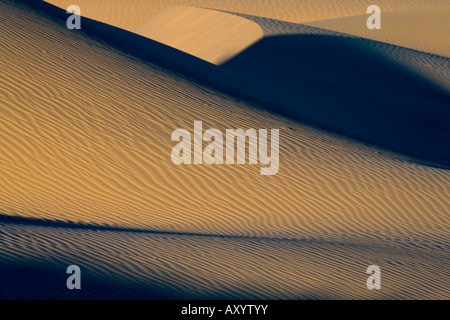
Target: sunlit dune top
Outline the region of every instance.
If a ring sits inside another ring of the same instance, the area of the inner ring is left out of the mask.
[[[263,31],[259,25],[247,19],[230,14],[217,11],[192,7],[176,6],[167,9],[151,19],[135,31],[137,33],[185,52],[212,63],[216,64],[220,64],[238,54],[263,37]]]

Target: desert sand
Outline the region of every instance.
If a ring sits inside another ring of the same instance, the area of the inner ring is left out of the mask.
[[[450,15],[450,1],[446,5],[438,6],[431,6],[427,8],[412,8],[387,12],[382,12],[382,25],[380,30],[372,30],[362,27],[367,19],[367,14],[358,15],[347,17],[321,20],[317,21],[307,22],[305,24],[344,33],[405,47],[446,57],[450,57],[450,39],[444,35],[450,34],[450,26],[447,22]]]
[[[256,42],[243,41],[227,62],[199,55],[218,66],[147,41],[137,52],[121,50],[97,34],[69,30],[52,13],[18,2],[0,0],[0,44],[0,149],[1,299],[21,298],[278,299],[449,299],[450,171],[438,161],[438,156],[446,157],[449,74],[445,31],[432,33],[438,41],[427,41],[427,33],[440,28],[438,20],[416,38],[401,38],[406,29],[371,37],[356,30],[356,17],[365,11],[362,1],[294,1],[265,2],[217,1],[153,1],[146,7],[139,1],[78,1],[82,14],[131,34],[167,8],[177,5],[232,11],[250,25],[256,22],[265,35],[285,35]],[[194,120],[203,120],[203,128],[280,128],[280,170],[275,176],[261,176],[256,166],[197,165],[177,166],[172,163],[170,134],[177,128],[191,128]],[[411,17],[424,8],[431,12],[449,1],[378,1],[392,15]],[[79,292],[67,292],[65,268],[71,264],[78,264],[83,270],[83,289]],[[366,289],[366,268],[374,263],[382,269],[382,291]],[[360,111],[372,89],[381,92],[381,109]],[[309,49],[298,60],[288,44],[306,41]],[[361,67],[367,58],[380,73],[370,78]],[[333,55],[342,65],[327,61],[329,41],[340,55]],[[155,47],[174,54],[161,63]],[[333,110],[334,105],[346,107],[341,112],[354,113],[354,121]],[[68,1],[48,1],[65,9]],[[347,37],[336,31],[345,32],[367,38]],[[294,100],[300,97],[301,108],[295,108]],[[261,67],[260,58],[271,62]],[[229,17],[219,12],[213,18]]]
[[[77,4],[82,10],[82,15],[130,31],[134,32],[151,18],[156,16],[168,8],[175,6],[186,6],[219,10],[256,16],[296,23],[302,23],[318,27],[355,35],[449,57],[450,55],[448,16],[450,5],[450,0],[426,0],[406,1],[379,0],[373,3],[379,6],[383,13],[381,30],[369,30],[364,26],[367,16],[366,11],[369,4],[362,0],[343,0],[339,1],[321,0],[251,0],[243,2],[236,0],[159,0],[150,2],[145,0],[114,0],[104,1],[78,0]],[[54,4],[62,8],[66,8],[74,2],[67,0],[48,0],[47,2]]]
[[[137,29],[135,33],[175,48],[209,62],[220,65],[243,51],[262,38],[264,34],[260,26],[256,23],[244,18],[214,10],[203,9],[199,8],[178,6],[174,7],[170,7],[154,17]]]

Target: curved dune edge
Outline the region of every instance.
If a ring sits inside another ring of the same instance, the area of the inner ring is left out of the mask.
[[[275,10],[268,2],[264,7],[260,0],[255,7],[250,0],[244,7],[241,2],[208,0],[204,2],[191,3],[187,0],[159,1],[152,1],[152,5],[142,4],[141,0],[129,1],[125,7],[122,2],[112,1],[90,1],[80,0],[79,5],[84,9],[81,15],[133,32],[146,21],[171,6],[182,5],[203,5],[208,8],[227,11],[231,14],[237,14],[260,25],[263,29],[265,36],[288,34],[320,33],[321,29],[307,30],[307,25],[328,29],[417,50],[424,52],[404,51],[402,47],[386,51],[384,47],[380,53],[390,58],[429,79],[450,92],[450,72],[447,67],[448,45],[446,13],[448,9],[448,4],[445,0],[421,1],[398,1],[386,0],[378,3],[382,9],[383,30],[368,30],[365,26],[365,20],[368,16],[365,11],[367,3],[360,1],[339,2],[339,6],[335,7],[334,1],[327,0],[310,2],[304,0],[300,3],[289,0],[276,8],[287,8],[286,11]],[[305,25],[296,24],[278,20],[272,20],[256,16],[261,8],[267,13],[259,15],[284,20],[291,14],[298,15],[292,22],[301,22]],[[52,0],[47,2],[66,8],[70,3],[65,0]],[[431,55],[427,53],[442,54],[442,57]]]
[[[249,84],[248,91],[270,105],[274,111],[282,111],[287,115],[355,138],[436,163],[450,167],[450,151],[447,146],[450,136],[450,93],[431,82],[426,80],[394,61],[387,59],[384,53],[391,50],[390,46],[382,43],[374,43],[369,40],[343,35],[309,34],[268,36],[221,66],[234,72],[244,79],[262,88],[257,96]]]
[[[304,23],[304,25],[255,16],[262,7],[261,1],[254,8],[250,1],[244,8],[241,2],[206,0],[205,7],[220,10],[224,10],[252,21],[260,25],[266,37],[285,34],[324,33],[328,30],[332,30],[394,45],[414,49],[410,52],[401,47],[383,47],[380,53],[429,79],[446,90],[450,92],[450,72],[447,65],[449,43],[447,18],[448,3],[440,0],[426,1],[396,1],[388,0],[377,3],[382,7],[383,28],[379,30],[369,30],[364,26],[368,15],[364,13],[367,3],[361,1],[352,1],[348,3],[339,2],[339,8],[334,7],[335,3],[329,0],[317,1],[310,3],[304,0],[301,4],[287,0],[282,7],[290,9],[280,12],[267,4],[265,16],[277,19],[287,20],[289,14],[300,15],[291,21]],[[119,2],[111,1],[88,1],[82,0],[78,3],[83,9],[83,16],[88,17],[133,32],[150,17],[154,16],[171,6],[191,4],[188,0],[158,1],[152,2],[152,6],[142,5],[141,0],[130,1],[125,6]],[[48,2],[64,8],[70,4],[65,0],[52,0]],[[307,25],[320,27],[313,30],[308,29]],[[203,3],[191,3],[199,7]],[[435,56],[428,53],[438,54],[443,56]],[[281,12],[285,15],[280,17]]]
[[[347,17],[365,14],[368,6],[376,3],[369,3],[365,0],[300,0],[249,0],[244,2],[240,0],[154,0],[150,2],[146,0],[129,0],[125,3],[121,0],[76,0],[77,4],[83,9],[83,15],[90,18],[131,31],[133,31],[151,18],[169,7],[178,6],[189,6],[234,12],[297,23],[312,21]],[[414,9],[425,9],[432,6],[436,7],[448,5],[448,0],[377,0],[376,4],[385,12]],[[74,4],[72,0],[44,0],[65,9],[70,5]]]
[[[212,9],[263,17],[297,23],[304,23],[385,42],[408,47],[417,50],[448,56],[448,16],[448,8],[449,4],[447,0],[418,0],[414,1],[404,0],[380,0],[375,3],[369,3],[364,0],[304,0],[300,1],[292,0],[252,0],[243,2],[239,0],[155,0],[150,3],[146,0],[132,0],[125,3],[120,0],[78,0],[77,4],[82,8],[82,15],[133,32],[151,18],[172,6],[188,6]],[[376,4],[382,9],[383,29],[374,31],[366,29],[367,7],[371,4]],[[64,9],[73,4],[72,0],[47,0],[47,2],[54,4]],[[321,21],[321,20],[337,19],[334,21]],[[411,36],[417,33],[417,37]],[[432,37],[426,36],[432,33]]]
[[[405,47],[446,57],[450,57],[450,29],[450,23],[448,23],[450,15],[450,5],[443,6],[388,12],[382,12],[382,27],[378,30],[369,30],[365,25],[368,15],[363,15],[326,20],[306,22],[304,24],[366,38]]]
[[[136,30],[137,34],[154,40],[172,47],[217,65],[221,64],[244,50],[263,37],[263,31],[259,25],[249,20],[234,15],[216,11],[198,8],[177,6],[169,8],[152,18]]]

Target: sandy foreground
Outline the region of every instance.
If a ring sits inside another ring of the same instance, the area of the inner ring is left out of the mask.
[[[138,298],[161,299],[193,298],[296,299],[449,299],[450,171],[446,168],[312,126],[261,107],[257,100],[240,99],[159,64],[135,56],[86,33],[67,30],[66,24],[39,10],[14,1],[0,0],[0,44],[0,178],[1,298]],[[249,25],[258,24],[264,35],[324,33],[321,28],[332,30],[326,36],[337,36],[337,31],[379,41],[366,43],[390,64],[374,59],[392,77],[376,87],[387,94],[398,85],[397,79],[405,79],[414,89],[405,107],[425,102],[430,107],[419,115],[425,129],[410,140],[439,155],[446,140],[445,117],[427,117],[434,112],[444,115],[450,84],[448,29],[449,1],[377,1],[387,11],[386,26],[399,26],[394,33],[383,30],[373,35],[357,27],[366,9],[362,1],[277,1],[233,1],[77,1],[84,16],[133,32],[172,5],[192,6],[236,12]],[[170,141],[171,132],[180,127],[192,131],[194,120],[202,120],[204,128],[280,128],[280,170],[275,176],[260,176],[260,165],[173,165],[170,155],[175,143]],[[247,55],[218,67],[276,89],[276,83],[282,83],[280,98],[287,96],[285,106],[298,96],[285,78],[273,83],[251,68],[252,50],[254,37],[238,43]],[[289,82],[315,81],[310,92],[328,94],[327,86],[340,83],[333,78],[327,80],[318,71],[308,73],[305,62],[303,75]],[[65,288],[65,267],[75,263],[83,269],[83,289],[75,293]],[[366,267],[375,264],[382,268],[382,290],[366,289]],[[352,69],[342,86],[367,90],[363,76]],[[424,11],[424,28],[413,35],[399,21],[413,21]],[[339,118],[319,112],[312,108],[307,115],[331,126]],[[383,113],[374,115],[388,135],[393,122]],[[334,74],[331,66],[323,60],[324,74]],[[440,133],[429,144],[425,132]],[[48,1],[65,9],[69,1]],[[369,132],[367,136],[383,140],[383,134]],[[410,92],[398,87],[402,100]],[[312,36],[311,44],[324,45]],[[338,126],[349,125],[342,119]]]

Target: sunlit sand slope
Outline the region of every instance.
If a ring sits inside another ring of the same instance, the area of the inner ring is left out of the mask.
[[[100,285],[90,289],[91,297],[152,297],[164,287],[163,297],[302,298],[449,298],[446,252],[449,245],[450,172],[446,170],[412,163],[408,158],[312,128],[262,110],[256,105],[237,100],[154,65],[125,54],[81,33],[67,30],[65,26],[14,2],[2,0],[0,42],[0,185],[2,285],[1,297],[37,295],[45,290],[44,282],[30,282],[26,270],[47,270],[46,280],[70,262],[85,267],[89,278]],[[194,120],[203,120],[203,128],[276,128],[280,129],[280,170],[276,176],[260,176],[258,165],[176,166],[171,161],[171,133],[178,128],[192,130]],[[367,291],[365,270],[369,264],[379,264],[385,274],[382,292]],[[96,230],[96,225],[115,227],[108,230]],[[21,221],[9,221],[7,216],[21,216]],[[87,224],[94,226],[82,231],[78,226]],[[20,281],[31,285],[17,286]]]
[[[372,30],[365,27],[369,14],[365,14],[349,17],[306,22],[306,24],[313,26],[350,34],[362,37],[385,42],[430,53],[447,57],[450,57],[450,23],[448,22],[450,18],[450,2],[445,6],[441,6],[403,10],[388,12],[382,12],[381,19],[381,29],[377,30]]]
[[[234,15],[212,10],[201,9],[190,7],[171,7],[151,19],[136,30],[136,33],[180,50],[215,64],[221,64],[244,50],[263,37],[263,31],[259,25],[249,20]]]
[[[127,30],[133,31],[151,18],[166,9],[173,6],[186,6],[229,11],[287,21],[296,23],[353,16],[365,14],[369,5],[377,4],[385,12],[413,9],[424,9],[441,6],[450,5],[449,0],[378,0],[374,3],[363,0],[341,0],[337,1],[331,0],[251,0],[245,1],[235,0],[110,0],[77,0],[76,4],[81,7],[83,15]],[[76,3],[70,0],[45,0],[48,2],[65,8]]]

